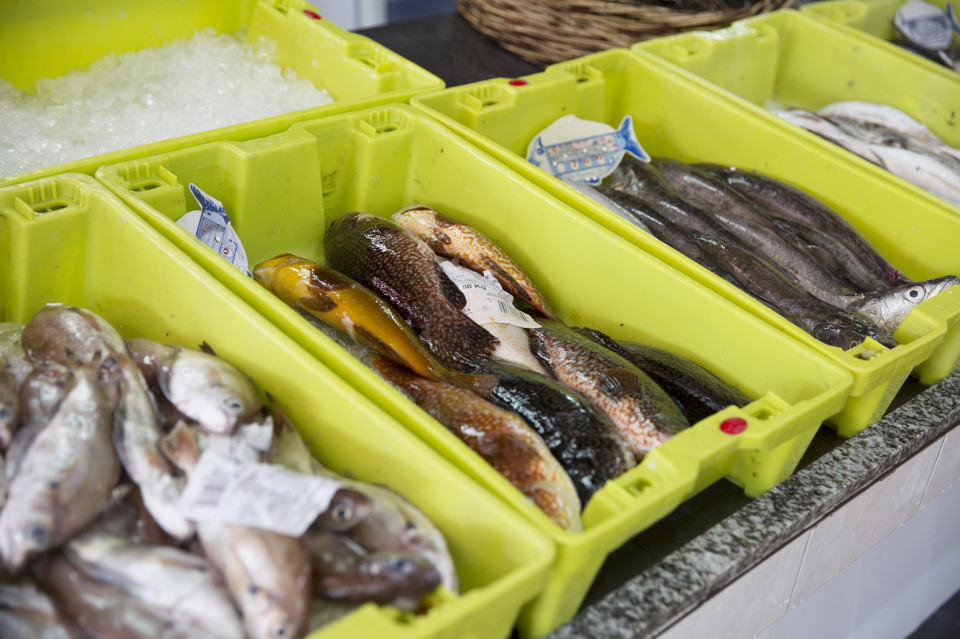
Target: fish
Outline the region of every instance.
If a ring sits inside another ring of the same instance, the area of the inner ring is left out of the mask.
[[[21,323],[13,322],[1,322],[0,327],[0,363],[4,363],[15,381],[16,387],[19,388],[23,381],[32,369],[33,365],[23,349],[21,343],[21,337],[24,327]]]
[[[412,370],[423,377],[444,381],[482,393],[487,392],[495,380],[465,374],[451,369],[439,362],[397,312],[381,298],[356,282],[338,272],[306,259],[287,254],[282,254],[256,265],[253,274],[255,280],[290,306],[304,311],[346,334],[358,343]]]
[[[824,117],[815,113],[801,109],[773,110],[775,115],[788,122],[806,130],[850,151],[870,162],[882,167],[883,163],[878,155],[874,146],[867,142],[851,135],[843,129]]]
[[[0,635],[6,639],[85,639],[78,628],[62,616],[46,593],[39,589],[34,583],[25,580],[15,583],[0,583]]]
[[[929,154],[909,149],[879,145],[872,146],[879,159],[880,166],[911,183],[955,205],[960,206],[960,166]]]
[[[168,620],[170,635],[177,629],[182,637],[199,636],[223,639],[244,639],[243,625],[221,577],[206,559],[170,546],[136,543],[125,538],[98,531],[91,531],[74,538],[60,550],[64,558],[90,578],[117,586],[129,596]]]
[[[424,558],[414,554],[394,551],[381,551],[369,553],[348,538],[330,531],[311,529],[305,537],[312,568],[313,590],[315,596],[334,601],[352,603],[372,602],[382,605],[393,605],[402,609],[414,610],[421,598],[436,589],[441,584],[441,577],[435,566]]]
[[[466,302],[464,295],[440,268],[435,254],[426,244],[392,221],[361,213],[350,213],[335,221],[327,231],[325,241],[328,266],[358,282],[382,297],[395,308],[443,364],[461,371],[476,359],[489,357],[497,343],[496,339],[462,312]]]
[[[121,386],[120,399],[114,416],[113,437],[115,449],[126,473],[140,489],[145,506],[165,532],[175,539],[182,541],[191,538],[195,531],[195,525],[184,517],[178,505],[185,486],[185,479],[160,451],[158,445],[163,432],[153,398],[139,369],[130,357],[117,359],[117,377]]]
[[[574,327],[575,331],[593,340],[630,361],[647,374],[665,390],[677,403],[690,423],[693,424],[730,406],[744,407],[752,401],[749,396],[693,361],[667,350],[635,342],[614,339],[597,330],[585,327]]]
[[[98,382],[95,370],[75,367],[71,372],[65,396],[50,421],[37,432],[24,452],[8,488],[8,501],[0,515],[0,555],[8,570],[19,573],[30,559],[63,543],[92,521],[107,504],[112,490],[119,477],[120,465],[112,444],[112,411],[105,393]]]
[[[21,425],[12,438],[7,450],[7,479],[11,478],[15,473],[24,454],[38,432],[53,416],[67,392],[70,373],[68,368],[55,364],[45,364],[32,369],[25,379],[19,390],[19,402],[21,409]]]
[[[0,450],[6,450],[13,438],[14,433],[20,424],[20,410],[19,395],[15,379],[8,369],[4,362],[0,359]]]
[[[890,333],[862,315],[832,306],[813,296],[799,285],[794,278],[766,259],[757,255],[734,238],[727,241],[708,235],[685,229],[669,220],[652,204],[618,191],[600,186],[599,188],[644,219],[660,239],[756,299],[824,343],[848,350],[862,343],[868,336],[891,348],[897,344]]]
[[[262,404],[250,379],[229,363],[214,355],[189,349],[179,349],[161,362],[158,372],[158,382],[164,396],[184,415],[200,424],[209,433],[228,434],[233,432],[239,424],[250,418],[262,408]]]
[[[600,185],[589,185],[575,180],[567,179],[562,179],[564,183],[615,214],[622,219],[636,226],[646,232],[652,234],[645,224],[621,206],[602,191],[597,188]]]
[[[125,538],[135,543],[171,546],[176,544],[175,540],[162,529],[144,505],[140,490],[131,482],[123,480],[113,489],[110,502],[97,518],[84,532],[97,531]]]
[[[147,387],[154,394],[162,393],[159,383],[159,373],[161,364],[166,360],[172,358],[181,347],[167,345],[142,337],[136,337],[125,341],[127,351],[140,372]]]
[[[842,101],[829,104],[817,110],[818,115],[829,118],[877,125],[893,131],[905,137],[932,145],[945,145],[945,143],[926,126],[899,109],[884,104],[861,101]]]
[[[357,525],[372,512],[375,506],[372,499],[361,491],[354,488],[344,487],[338,489],[331,499],[330,503],[326,510],[322,512],[312,526],[325,531],[340,533],[349,531]]]
[[[66,366],[77,364],[88,366],[105,362],[110,355],[126,354],[124,342],[112,325],[98,315],[86,309],[59,305],[48,305],[33,315],[26,325],[21,336],[21,343],[28,357],[36,364],[51,362]]]
[[[650,158],[640,145],[633,129],[632,116],[624,116],[617,130],[603,122],[584,120],[570,114],[559,118],[547,127],[529,143],[526,160],[558,177],[574,179],[585,183],[596,184],[628,153],[644,161]]]
[[[532,306],[544,316],[551,319],[557,319],[556,314],[532,280],[502,248],[471,226],[449,218],[426,206],[414,205],[393,214],[392,220],[423,241],[438,255],[458,259],[461,264],[479,273],[490,272],[503,287],[515,297]]]
[[[502,322],[491,322],[489,323],[480,323],[482,327],[497,338],[498,343],[492,354],[492,359],[516,365],[543,376],[550,376],[529,349],[529,340],[524,329],[516,325]],[[482,396],[489,396],[489,390],[485,392],[477,392]]]
[[[570,533],[582,531],[580,516],[581,504],[575,488],[570,478],[550,452],[543,440],[518,416],[457,387],[419,377],[383,358],[379,358],[373,363],[381,375],[407,393],[417,405],[452,432],[503,476],[559,526]]]
[[[562,384],[584,395],[610,419],[626,442],[629,449],[639,458],[690,425],[675,402],[648,376],[627,360],[579,334],[561,323],[545,320],[540,329],[530,329],[531,341],[538,357]]]
[[[582,505],[586,506],[592,496],[608,482],[636,465],[636,459],[617,430],[609,420],[585,399],[551,378],[511,364],[487,362],[480,365],[479,371],[498,376],[499,383],[486,398],[490,402],[519,416],[541,437],[554,457],[561,465],[574,484]]]
[[[30,567],[31,574],[40,584],[64,616],[73,621],[81,629],[81,636],[96,639],[109,639],[117,636],[126,639],[186,639],[187,635],[171,623],[171,619],[160,611],[139,601],[133,596],[125,592],[121,586],[92,578],[70,563],[60,551],[54,551],[38,559]]]
[[[743,195],[720,178],[685,163],[665,158],[656,158],[654,163],[666,180],[680,195],[706,207],[763,225],[775,234],[766,245],[774,247],[774,252],[764,251],[770,257],[775,260],[783,250],[777,238],[784,239],[791,256],[813,276],[821,280],[832,281],[842,288],[846,282],[854,282],[860,292],[872,292],[886,287],[886,281],[863,264],[840,243],[815,228],[789,220],[778,219],[774,214]],[[826,254],[830,257],[830,268],[824,265],[824,256],[815,256],[800,239],[828,246],[832,250]],[[752,244],[763,251],[763,246],[757,243]]]
[[[892,285],[905,284],[913,282],[885,259],[868,240],[843,217],[820,201],[801,190],[777,179],[754,172],[724,166],[707,164],[697,164],[693,166],[720,178],[739,192],[781,218],[814,227],[839,241],[869,269]]]
[[[246,631],[251,639],[281,639],[300,636],[308,622],[311,585],[310,566],[303,540],[261,529],[226,524],[210,519],[197,522],[197,533],[207,558],[223,576],[234,602],[240,611]],[[200,429],[181,422],[161,440],[161,451],[189,477],[201,456]]]

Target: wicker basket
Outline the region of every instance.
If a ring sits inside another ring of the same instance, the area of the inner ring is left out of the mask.
[[[544,66],[613,47],[627,47],[639,41],[691,30],[708,30],[720,28],[740,19],[792,5],[797,0],[760,0],[747,8],[694,12],[643,4],[635,0],[458,0],[459,13],[479,32],[528,62]]]

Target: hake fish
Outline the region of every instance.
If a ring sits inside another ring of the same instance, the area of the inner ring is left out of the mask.
[[[419,377],[379,357],[375,362],[376,369],[389,381],[403,390],[424,410],[446,427],[486,461],[564,530],[575,532],[582,530],[580,518],[580,501],[572,482],[540,437],[518,416],[457,387]]]
[[[549,319],[556,319],[556,315],[533,281],[505,251],[480,232],[468,225],[448,218],[425,206],[417,205],[404,209],[393,215],[392,220],[427,243],[436,254],[459,259],[462,264],[480,273],[490,271],[500,284],[511,294],[529,304]]]
[[[351,213],[340,218],[327,230],[325,243],[328,265],[378,294],[390,303],[410,325],[443,364],[461,371],[479,358],[489,357],[497,344],[496,339],[462,312],[466,302],[465,296],[440,268],[435,254],[426,244],[392,221],[361,213]]]
[[[635,455],[640,457],[690,425],[676,403],[651,379],[627,360],[558,322],[543,320],[541,328],[529,330],[535,353],[541,361],[561,383],[587,397],[610,419]]]
[[[482,393],[486,392],[495,381],[488,378],[471,375],[455,371],[440,363],[393,308],[379,297],[348,277],[309,260],[284,253],[259,264],[253,270],[254,279],[290,306],[304,311],[350,336],[355,341],[427,378],[444,381]]]
[[[7,569],[19,572],[31,558],[63,543],[94,519],[107,503],[119,476],[120,465],[112,443],[112,409],[93,369],[77,368],[72,370],[65,396],[50,421],[39,429],[24,452],[8,488],[8,501],[0,515],[0,552]]]

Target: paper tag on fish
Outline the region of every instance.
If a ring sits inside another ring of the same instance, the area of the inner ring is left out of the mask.
[[[633,129],[631,116],[625,116],[616,130],[605,123],[581,119],[570,114],[556,120],[542,131],[530,142],[527,152],[527,161],[558,177],[596,185],[616,169],[625,153],[629,153],[643,162],[650,162],[650,155],[641,147]]]
[[[948,15],[938,7],[921,0],[911,0],[900,7],[894,17],[894,25],[896,29],[909,43],[926,50],[939,50],[946,49],[950,44],[952,37],[951,23]]]
[[[186,518],[199,521],[215,520],[228,524],[245,526],[268,530],[290,536],[300,537],[319,515],[327,509],[340,484],[330,478],[296,473],[277,465],[242,462],[209,450],[204,452],[192,473],[179,502],[180,510]]]
[[[463,293],[466,299],[466,305],[462,311],[478,324],[505,323],[525,328],[539,328],[539,324],[528,315],[513,306],[513,296],[505,290],[488,270],[482,275],[450,261],[443,261],[440,266]]]
[[[177,224],[189,231],[201,242],[215,251],[223,258],[248,276],[251,276],[248,266],[247,256],[238,236],[231,224],[228,216],[222,203],[204,192],[191,182],[188,187],[202,210],[188,212],[177,220]]]

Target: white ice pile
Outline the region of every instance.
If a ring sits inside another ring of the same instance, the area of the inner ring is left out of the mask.
[[[270,61],[276,44],[262,37],[255,47],[238,36],[218,34],[210,28],[199,31],[191,38],[122,55],[111,54],[90,64],[89,68],[36,82],[36,95],[22,93],[0,78],[0,177],[89,156],[330,103],[332,99],[327,92]]]

